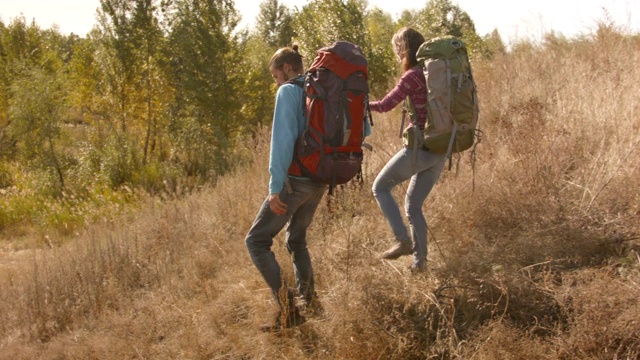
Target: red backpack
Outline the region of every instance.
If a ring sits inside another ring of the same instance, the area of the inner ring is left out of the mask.
[[[315,181],[330,185],[329,195],[333,194],[334,186],[346,183],[360,173],[363,156],[363,145],[367,115],[371,118],[368,106],[368,70],[367,61],[359,46],[345,41],[340,41],[319,50],[316,57],[305,75],[304,83],[297,84],[303,87],[305,110],[307,121],[305,130],[297,139],[294,152],[294,159],[289,169],[290,175],[307,177]]]

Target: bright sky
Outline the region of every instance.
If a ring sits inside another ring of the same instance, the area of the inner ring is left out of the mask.
[[[480,35],[485,35],[494,29],[498,30],[504,41],[508,43],[519,38],[539,39],[541,35],[552,30],[570,37],[583,33],[591,33],[598,22],[609,17],[617,25],[630,32],[640,33],[640,0],[536,0],[530,1],[508,0],[452,0],[471,16]],[[62,33],[75,33],[82,36],[86,35],[97,22],[95,14],[100,0],[64,0],[60,1],[42,0],[0,0],[0,18],[5,24],[22,13],[29,22],[33,19],[43,28],[49,28],[56,24]],[[395,18],[405,9],[421,9],[428,1],[410,0],[369,0],[369,6],[376,6],[389,13]],[[243,18],[242,27],[252,25],[259,9],[260,0],[234,0]],[[280,0],[287,6],[301,8],[309,0]]]

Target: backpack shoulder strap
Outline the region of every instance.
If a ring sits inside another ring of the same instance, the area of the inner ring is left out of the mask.
[[[293,84],[298,86],[303,89],[304,89],[304,79],[301,79],[299,75],[298,77],[293,78],[286,81],[284,84]]]
[[[305,82],[305,77],[301,75],[294,78],[288,80],[283,84],[292,84],[297,86],[301,88],[302,90],[302,107],[305,118],[307,117],[306,101]]]

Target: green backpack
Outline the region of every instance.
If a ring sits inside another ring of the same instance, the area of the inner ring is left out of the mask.
[[[448,158],[453,153],[458,153],[470,148],[480,141],[480,132],[477,128],[479,110],[476,85],[474,81],[465,43],[459,39],[451,36],[446,36],[432,39],[422,44],[417,53],[417,59],[424,72],[428,94],[427,99],[427,123],[421,135],[418,127],[410,127],[403,135],[406,145],[413,147],[421,146],[434,153],[446,153]],[[408,111],[413,116],[413,106],[407,97]]]

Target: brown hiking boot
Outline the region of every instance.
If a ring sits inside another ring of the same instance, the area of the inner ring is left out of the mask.
[[[423,263],[419,265],[413,264],[408,268],[411,274],[414,275],[423,274],[427,273],[427,268],[426,264]]]
[[[396,259],[404,255],[409,255],[413,253],[412,243],[408,241],[404,241],[402,242],[398,242],[391,247],[383,253],[380,258],[390,260]]]
[[[280,310],[278,311],[275,319],[272,324],[265,324],[260,326],[260,330],[264,332],[273,332],[277,333],[284,329],[294,328],[292,327],[298,326],[306,322],[306,319],[302,316],[297,308],[294,308],[285,314]]]
[[[318,298],[317,294],[314,293],[311,297],[307,298],[300,296],[298,300],[299,307],[304,314],[308,316],[317,317],[324,317],[324,308]]]

